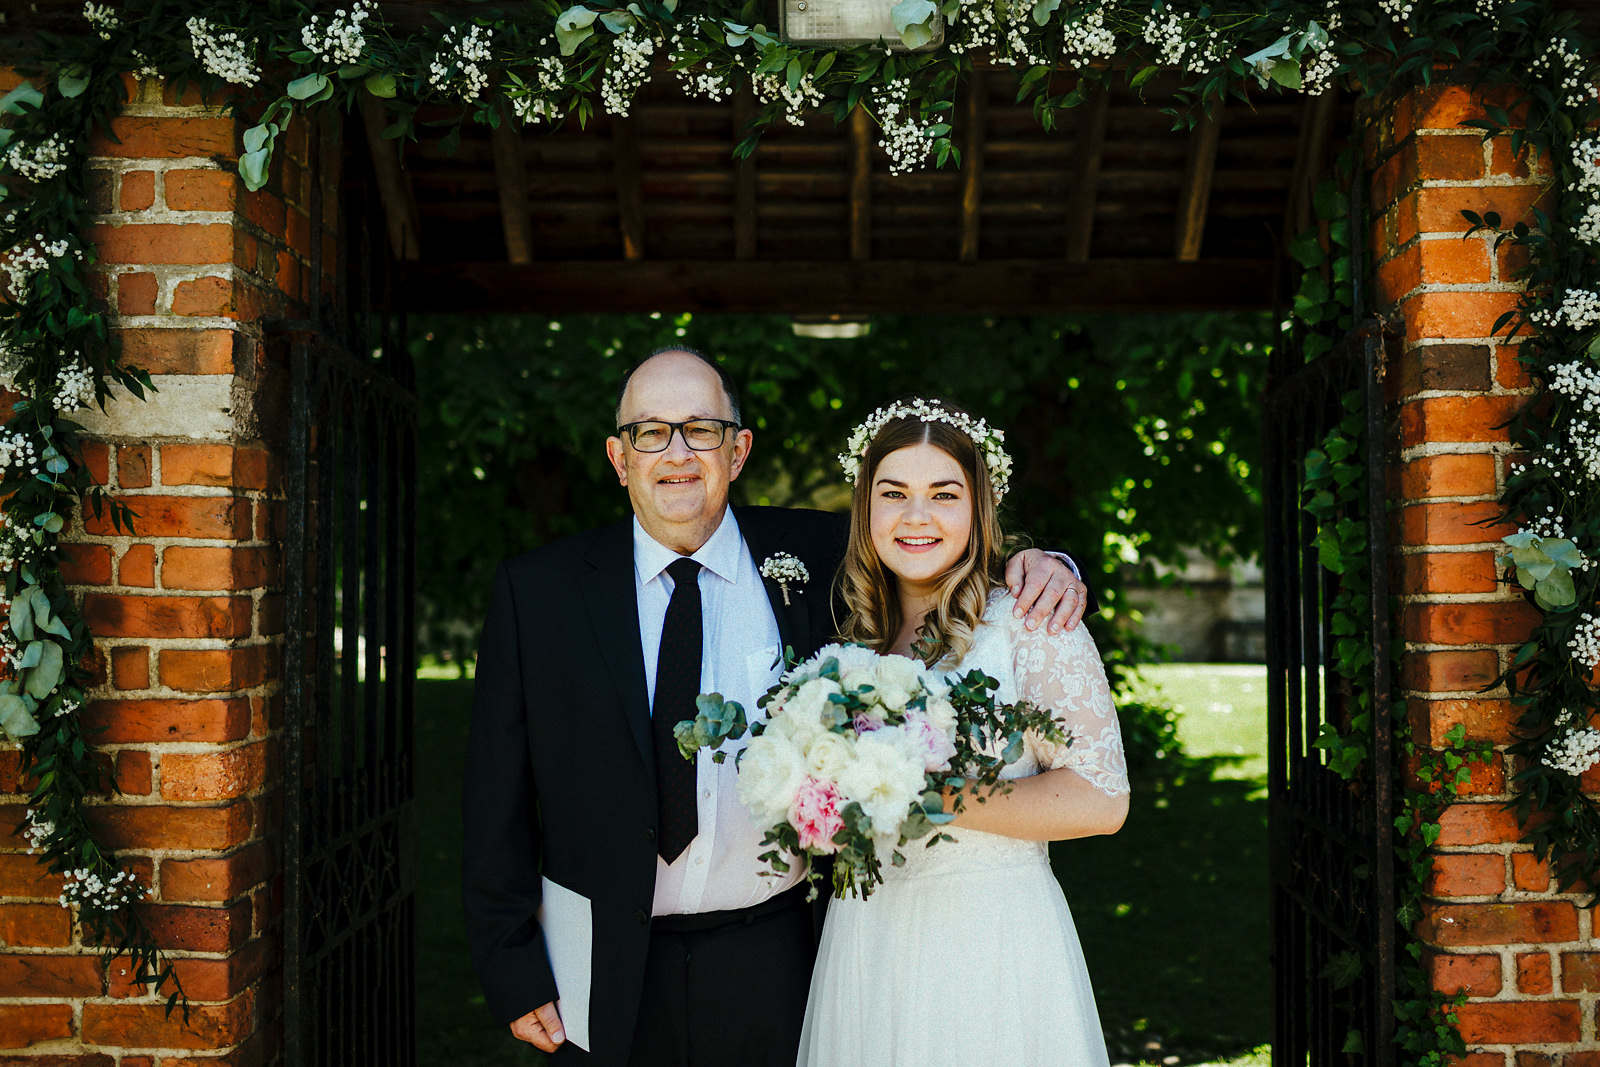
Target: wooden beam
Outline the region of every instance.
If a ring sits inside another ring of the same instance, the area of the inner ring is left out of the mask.
[[[474,313],[511,312],[623,312],[672,311],[846,314],[953,312],[992,314],[1026,314],[1099,311],[1149,312],[1153,311],[1263,309],[1272,305],[1274,264],[1270,259],[1199,260],[1099,259],[1090,264],[1068,264],[1058,260],[982,260],[972,264],[928,260],[826,261],[541,261],[516,267],[500,263],[429,263],[405,271],[406,305],[411,310]]]
[[[404,141],[398,138],[385,140],[381,134],[388,124],[387,112],[380,101],[368,94],[363,94],[362,118],[386,222],[393,258],[413,262],[420,258],[419,234],[420,230],[419,214],[410,175],[403,169],[401,157]]]
[[[1192,262],[1198,259],[1209,207],[1209,203],[1221,126],[1223,101],[1213,102],[1211,114],[1200,119],[1190,132],[1189,146],[1177,209],[1174,245],[1174,255],[1179,261]]]
[[[631,261],[643,260],[645,253],[641,170],[637,128],[633,117],[612,116],[611,123],[615,178],[618,202],[619,220],[624,258]]]
[[[1285,244],[1314,223],[1314,191],[1316,182],[1326,165],[1337,98],[1336,92],[1328,91],[1306,100],[1304,105],[1294,166],[1287,195],[1282,230],[1282,239]]]
[[[859,105],[850,114],[850,150],[851,172],[849,187],[850,256],[853,261],[866,261],[871,259],[871,142],[872,121],[865,108]]]
[[[508,261],[516,265],[532,262],[534,246],[528,182],[520,124],[509,112],[503,112],[499,125],[492,130],[493,155],[503,229]]]
[[[984,153],[987,129],[987,94],[985,74],[980,70],[973,70],[969,80],[966,102],[962,157],[962,180],[961,234],[959,257],[962,262],[975,262],[979,253]]]
[[[750,260],[756,257],[758,245],[757,214],[757,185],[756,160],[754,154],[743,159],[735,160],[734,185],[734,231],[735,259]],[[756,114],[754,97],[747,85],[736,90],[732,103],[734,144],[738,144],[744,137],[749,124]]]
[[[1081,107],[1074,151],[1074,167],[1067,214],[1067,235],[1066,258],[1069,263],[1084,263],[1089,259],[1099,188],[1099,180],[1109,108],[1109,87],[1103,79],[1092,91],[1090,97]]]

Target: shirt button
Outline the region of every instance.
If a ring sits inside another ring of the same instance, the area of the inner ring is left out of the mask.
[[[705,862],[704,857],[697,857],[694,862],[696,866],[704,866]]]
[[[649,917],[643,909],[637,909],[635,915],[638,922],[642,925],[648,925]]]
[[[711,797],[711,791],[708,789],[703,789],[700,794],[701,799],[705,800],[709,800]]]
[[[654,828],[646,828],[644,832],[645,839],[650,842],[654,842],[656,839],[656,832]]]

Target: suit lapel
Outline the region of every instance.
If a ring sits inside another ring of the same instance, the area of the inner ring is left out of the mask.
[[[782,586],[775,579],[761,578],[778,626],[782,651],[791,647],[803,657],[811,647],[810,618],[806,597],[818,595],[812,588],[817,580],[814,574],[810,582],[788,582],[788,605],[784,603]],[[776,553],[783,550],[788,524],[772,521],[775,511],[735,508],[735,516],[758,573],[762,563]]]
[[[593,569],[579,581],[583,597],[601,654],[618,693],[628,726],[653,783],[656,769],[642,653],[634,570],[631,520],[624,520],[601,531],[587,558]]]

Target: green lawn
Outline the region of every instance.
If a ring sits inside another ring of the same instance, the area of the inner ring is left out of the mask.
[[[1269,1041],[1264,669],[1231,665],[1164,665],[1145,669],[1139,685],[1181,710],[1180,735],[1195,763],[1166,783],[1137,788],[1127,825],[1114,837],[1056,844],[1051,852],[1083,941],[1114,1063],[1195,1064],[1224,1060],[1243,1067],[1265,1064],[1260,1048]],[[460,839],[459,788],[471,684],[431,670],[418,681],[418,749],[429,761],[418,781],[420,816],[419,957],[421,1065],[492,1067],[539,1063],[540,1057],[491,1023],[465,954],[458,879]]]

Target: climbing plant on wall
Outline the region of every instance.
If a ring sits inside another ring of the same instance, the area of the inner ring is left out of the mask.
[[[1589,564],[1600,532],[1600,447],[1594,420],[1600,417],[1600,141],[1585,134],[1597,116],[1594,55],[1572,20],[1543,0],[1380,0],[1376,3],[1236,0],[1187,6],[1141,0],[899,0],[890,10],[896,33],[913,51],[882,47],[812,48],[786,42],[764,19],[759,1],[639,0],[624,4],[451,5],[403,23],[369,0],[339,7],[294,0],[136,0],[83,6],[84,33],[39,34],[35,54],[20,61],[30,79],[0,99],[0,379],[20,397],[0,435],[0,567],[5,586],[0,732],[21,743],[32,792],[24,833],[52,869],[67,875],[62,904],[76,908],[90,940],[133,957],[147,982],[173,976],[132,907],[144,890],[96,839],[87,802],[111,788],[80,717],[94,641],[60,576],[61,536],[79,509],[104,510],[121,526],[130,516],[92,484],[81,461],[73,411],[104,402],[117,386],[142,396],[150,379],[122,361],[86,283],[94,260],[84,186],[89,138],[123,103],[123,74],[198,86],[249,119],[237,170],[251,190],[270,184],[274,152],[291,119],[314,108],[382,103],[389,138],[414,137],[423,108],[448,115],[443,147],[450,150],[463,124],[585,122],[598,108],[620,116],[648,78],[673,77],[691,94],[720,100],[747,86],[760,106],[736,152],[749,153],[766,127],[820,113],[839,121],[859,105],[875,120],[893,171],[961,163],[946,117],[975,57],[1019,70],[1020,94],[1047,128],[1105,78],[1144,88],[1159,71],[1177,68],[1185,87],[1163,105],[1184,123],[1226,96],[1352,90],[1371,95],[1403,92],[1451,66],[1522,92],[1523,114],[1490,111],[1485,135],[1502,128],[1553,164],[1552,207],[1502,235],[1534,252],[1522,303],[1496,329],[1522,332],[1521,358],[1547,391],[1518,421],[1518,442],[1533,458],[1512,475],[1504,505],[1522,529],[1507,540],[1508,561],[1543,613],[1537,633],[1518,653],[1511,685],[1521,709],[1519,813],[1565,884],[1600,877],[1600,814],[1579,777],[1600,759],[1591,675],[1600,659],[1599,570]],[[1415,995],[1426,1024],[1412,1028],[1408,1051],[1421,1060],[1446,1055],[1460,1045],[1439,1005]],[[1309,326],[1340,321],[1336,293],[1308,282],[1295,311]],[[1403,838],[1427,843],[1429,809],[1417,807]],[[1344,768],[1358,774],[1360,756],[1343,756]],[[1498,219],[1464,220],[1498,230]]]

